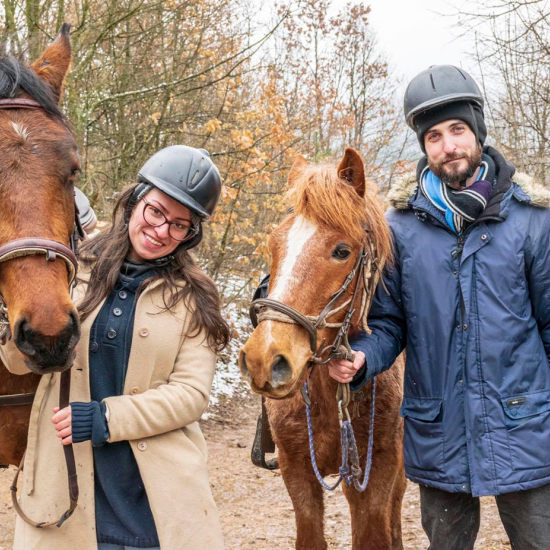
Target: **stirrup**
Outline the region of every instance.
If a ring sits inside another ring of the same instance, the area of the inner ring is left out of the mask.
[[[254,465],[269,470],[274,470],[279,468],[277,457],[266,460],[264,451],[262,447],[262,439],[263,423],[262,414],[260,414],[258,418],[255,436],[251,452],[251,460]]]

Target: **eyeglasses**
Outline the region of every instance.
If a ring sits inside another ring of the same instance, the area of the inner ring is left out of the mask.
[[[164,214],[157,207],[143,199],[145,206],[143,212],[144,221],[151,226],[158,227],[168,223],[168,235],[175,240],[182,242],[189,240],[197,234],[199,228],[192,225],[190,221],[169,221]]]

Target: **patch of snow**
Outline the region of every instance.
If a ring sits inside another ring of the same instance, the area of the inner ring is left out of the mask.
[[[220,286],[220,291],[225,298],[226,304],[222,313],[231,327],[232,337],[228,347],[219,354],[210,400],[209,408],[203,415],[203,419],[209,419],[212,407],[228,401],[237,396],[242,395],[250,391],[248,383],[242,379],[238,364],[238,358],[240,350],[253,330],[248,311],[254,289],[247,288],[243,280],[235,277],[230,279]]]

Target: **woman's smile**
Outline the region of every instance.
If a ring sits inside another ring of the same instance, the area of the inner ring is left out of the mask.
[[[156,250],[164,245],[163,243],[158,241],[151,236],[144,232],[143,233],[145,240],[146,245]]]

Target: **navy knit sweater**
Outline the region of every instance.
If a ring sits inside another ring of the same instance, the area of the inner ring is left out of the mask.
[[[151,548],[160,546],[156,529],[145,488],[135,458],[128,441],[107,443],[109,434],[105,416],[105,404],[101,401],[107,397],[122,395],[130,353],[137,297],[136,293],[142,282],[153,274],[149,266],[125,262],[114,291],[109,294],[91,329],[89,355],[91,403],[71,402],[73,443],[92,440],[94,458],[95,504],[97,542],[142,548]]]

